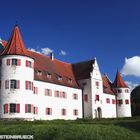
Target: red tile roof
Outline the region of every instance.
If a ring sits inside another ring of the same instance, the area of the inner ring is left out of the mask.
[[[93,65],[95,61],[95,59],[93,59],[93,60],[81,62],[73,64],[72,65],[73,70],[76,80],[79,80],[86,79],[90,78],[90,71],[91,73],[93,69]]]
[[[9,40],[6,44],[6,42],[3,42],[3,44],[5,47],[6,48],[2,51],[1,55],[14,55],[12,54],[17,55],[21,55],[28,56],[28,55],[23,42],[22,39],[22,37],[21,37],[19,29],[17,25],[16,25],[13,30]]]
[[[63,85],[70,87],[79,88],[79,87],[75,79],[72,69],[72,65],[68,63],[65,63],[55,59],[53,60],[49,57],[42,54],[36,53],[37,52],[27,51],[30,53],[30,57],[34,58],[35,62],[34,67],[35,72],[34,77],[35,80],[47,82],[56,84]],[[37,75],[36,71],[41,71],[42,73],[42,75]],[[51,78],[47,78],[47,72],[51,74]],[[62,78],[62,80],[58,80],[58,76],[61,76]],[[68,79],[71,79],[71,82],[68,82]]]
[[[103,93],[114,94],[112,87],[112,83],[111,82],[108,78],[107,75],[102,75],[103,85]]]
[[[119,71],[117,71],[116,77],[114,81],[113,86],[115,88],[128,88],[128,86],[127,86],[122,78],[122,77]]]

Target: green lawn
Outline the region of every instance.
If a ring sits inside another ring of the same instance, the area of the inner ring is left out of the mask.
[[[8,134],[11,135],[19,134],[22,135],[28,134],[30,135],[34,135],[34,139],[39,140],[45,139],[46,140],[140,140],[140,117],[136,117],[138,118],[134,118],[112,119],[90,120],[86,120],[66,121],[62,120],[46,121],[35,121],[31,122],[23,121],[7,121],[9,122],[4,121],[0,121],[0,135]]]

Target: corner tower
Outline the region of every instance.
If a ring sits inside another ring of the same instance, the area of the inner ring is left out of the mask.
[[[116,111],[117,117],[131,117],[131,105],[130,101],[131,103],[130,96],[130,90],[128,86],[127,86],[122,78],[122,77],[119,71],[117,71],[116,77],[113,84],[113,88],[115,92],[116,96]]]
[[[0,111],[1,109],[0,116],[2,118],[29,118],[33,117],[28,113],[25,113],[25,101],[31,103],[31,96],[33,93],[34,70],[33,68],[34,60],[34,59],[31,58],[29,53],[26,49],[22,40],[22,38],[20,34],[19,27],[16,25],[13,30],[9,40],[6,45],[0,56],[0,70],[1,68],[0,75],[1,86],[0,91]]]

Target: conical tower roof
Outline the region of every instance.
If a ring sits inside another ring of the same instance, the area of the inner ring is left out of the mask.
[[[115,79],[113,85],[114,88],[128,88],[128,87],[125,83],[119,71],[117,70],[116,78]]]
[[[9,40],[6,45],[4,50],[2,51],[1,55],[19,55],[28,56],[28,53],[25,47],[20,33],[19,28],[16,24],[12,32]]]

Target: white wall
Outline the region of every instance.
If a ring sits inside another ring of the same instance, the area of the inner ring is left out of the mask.
[[[117,95],[117,100],[122,99],[123,103],[124,104],[119,105],[118,103],[117,106],[117,116],[120,117],[131,117],[131,106],[130,93],[130,89],[129,88],[118,88],[115,90],[122,90],[122,92],[120,93],[116,93]],[[125,100],[129,100],[129,104],[125,104]],[[126,94],[125,90],[128,89],[129,92],[127,93]]]
[[[12,55],[10,56],[6,56],[2,58],[1,77],[2,84],[0,92],[1,92],[0,97],[0,111],[1,109],[0,116],[2,118],[15,118],[36,119],[41,119],[45,120],[58,119],[71,119],[82,118],[82,90],[80,89],[73,88],[60,85],[53,84],[39,81],[34,81],[34,69],[27,67],[26,66],[26,60],[33,62],[33,59],[23,56]],[[4,114],[4,104],[9,104],[12,103],[19,103],[20,105],[20,113],[11,113],[9,112]],[[9,80],[12,79],[20,80],[20,89],[16,89],[12,90],[13,89],[5,89],[5,80]],[[38,114],[36,115],[32,113],[25,113],[25,104],[32,104],[37,107],[38,107]],[[33,82],[35,87],[38,87],[38,95],[34,94],[32,90],[26,90],[25,87],[25,80]],[[16,58],[21,59],[21,66],[7,66],[6,61],[8,59],[13,59],[11,58]],[[55,90],[62,91],[67,93],[67,99],[54,97],[54,92]],[[52,97],[46,96],[44,95],[44,91],[45,87],[52,90]],[[52,115],[46,115],[46,108],[48,107],[52,108]],[[66,116],[62,116],[61,113],[61,109],[64,108],[68,111]],[[73,97],[73,93],[79,94],[78,95],[78,100],[74,100]],[[73,109],[77,109],[78,111],[78,115],[76,116],[73,115]]]

